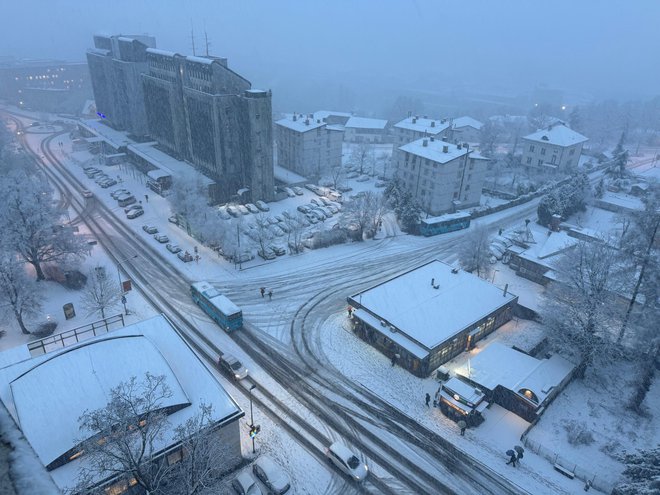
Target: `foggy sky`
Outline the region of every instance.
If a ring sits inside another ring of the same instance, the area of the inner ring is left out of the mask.
[[[415,0],[187,0],[0,0],[0,54],[20,57],[82,60],[94,33],[117,34],[150,34],[156,36],[158,48],[191,54],[191,25],[194,29],[197,54],[204,54],[204,30],[209,36],[211,54],[229,58],[229,66],[249,79],[255,88],[272,88],[280,100],[295,105],[301,97],[324,99],[324,93],[342,93],[345,100],[368,94],[413,90],[424,92],[470,89],[517,92],[528,92],[540,85],[594,98],[640,98],[660,94],[660,2],[652,0],[521,0],[447,1]]]

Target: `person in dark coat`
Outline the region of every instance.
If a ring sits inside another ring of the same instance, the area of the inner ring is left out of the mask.
[[[271,290],[270,289],[268,293],[269,297],[269,300],[272,300],[273,293],[272,289]]]
[[[260,289],[260,293],[263,299],[265,296],[265,289],[266,291],[265,287],[261,287]]]
[[[391,365],[392,367],[395,366],[396,362],[396,354],[393,354],[391,358]]]
[[[431,397],[429,393],[426,393],[425,400],[426,406],[429,407],[430,407],[430,403]]]
[[[517,456],[516,452],[509,450],[511,451],[507,451],[507,453],[510,457],[509,461],[506,463],[507,465],[512,464],[514,468],[516,466]]]

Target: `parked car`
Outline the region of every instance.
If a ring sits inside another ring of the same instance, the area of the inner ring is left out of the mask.
[[[144,225],[143,224],[142,229],[149,234],[154,234],[158,233],[158,231],[157,227],[150,225]]]
[[[132,204],[125,208],[124,207],[124,212],[127,213],[134,210],[143,210],[143,208],[141,205],[137,204]]]
[[[128,195],[119,196],[117,199],[118,202],[118,206],[123,207],[127,207],[125,206],[131,205],[137,202],[136,198],[132,195],[128,194]]]
[[[283,189],[286,191],[288,197],[295,197],[296,195],[292,188],[287,187]]]
[[[230,354],[225,353],[218,357],[218,366],[220,370],[235,380],[240,380],[246,378],[248,375],[248,370],[237,358]]]
[[[281,256],[285,254],[286,254],[286,249],[281,246],[274,244],[269,246],[269,249],[277,256]]]
[[[287,473],[269,457],[265,456],[260,456],[255,462],[253,466],[253,472],[267,487],[272,494],[279,495],[286,493],[290,488],[290,481]]]
[[[245,251],[243,252],[238,254],[234,254],[233,259],[235,263],[243,263],[251,260],[255,257],[254,256],[251,251]]]
[[[167,235],[163,234],[154,234],[154,239],[158,241],[158,242],[162,244],[167,243],[169,242],[169,238]]]
[[[320,197],[319,199],[315,198],[312,198],[310,201],[313,205],[317,206],[321,206],[324,204],[320,201]]]
[[[262,491],[254,478],[248,469],[244,470],[232,480],[232,487],[238,495],[263,495]]]
[[[237,205],[237,208],[239,212],[243,215],[247,215],[251,212],[243,205]]]
[[[179,253],[182,249],[178,245],[170,243],[167,243],[166,245],[166,249],[172,253],[175,254]]]
[[[330,461],[343,472],[352,478],[356,481],[362,481],[368,476],[368,469],[366,465],[344,445],[339,442],[335,442],[326,449],[325,453],[329,460]]]
[[[310,212],[313,216],[314,215],[321,221],[326,219],[327,218],[328,218],[326,214],[319,208],[315,208]]]
[[[314,192],[316,192],[319,188],[317,185],[313,184],[306,184],[305,187],[306,188],[311,191]]]
[[[268,212],[270,209],[268,205],[263,201],[262,200],[258,200],[255,204],[258,209],[264,212]]]
[[[289,211],[285,210],[281,212],[282,217],[286,218],[284,219],[289,219],[293,218],[293,217]]]
[[[255,214],[260,213],[261,210],[254,204],[250,203],[249,203],[245,205],[245,206],[249,212]]]
[[[232,205],[228,205],[226,209],[229,214],[234,217],[238,217],[240,214],[240,213],[236,206]]]
[[[135,209],[127,213],[127,218],[130,219],[134,219],[144,214],[144,210],[142,209]]]
[[[309,207],[308,207],[305,205],[301,205],[297,207],[297,210],[302,213],[305,214],[309,212]]]
[[[183,252],[183,251],[177,253],[177,257],[184,262],[189,262],[193,261],[193,256],[187,251]]]
[[[332,204],[326,207],[334,214],[336,214],[340,212],[340,208],[336,205],[334,205]]]
[[[168,217],[168,221],[173,224],[178,225],[178,219],[176,215],[171,215],[173,216]]]
[[[355,180],[358,182],[366,182],[370,180],[370,177],[367,175],[362,175]]]
[[[84,198],[91,198],[93,197],[93,193],[90,191],[85,189],[84,191],[83,189],[81,193]]]
[[[229,213],[224,208],[223,210],[222,208],[218,210],[218,213],[221,219],[226,220],[232,219]]]
[[[273,224],[274,225],[270,225],[269,229],[272,234],[278,237],[282,237],[285,233],[279,225]]]
[[[100,185],[102,188],[106,189],[117,184],[117,181],[113,179],[108,179],[108,180],[101,182]]]
[[[273,225],[279,223],[279,221],[274,217],[268,217],[267,220],[269,224]]]
[[[130,192],[126,189],[121,188],[123,189],[118,189],[114,191],[111,193],[111,197],[116,200],[121,196],[125,196],[126,195],[130,196]]]
[[[295,187],[292,187],[293,192],[297,195],[303,195],[304,192],[302,188],[298,186],[293,186]]]
[[[357,172],[350,172],[345,176],[349,179],[354,179],[360,176],[359,175]]]
[[[265,260],[272,260],[276,258],[276,254],[269,248],[265,248],[264,250],[260,249],[258,250],[257,254],[262,258]]]
[[[375,183],[375,187],[379,188],[383,188],[387,186],[387,183],[384,181],[380,180]]]
[[[328,198],[324,197],[320,197],[319,200],[324,204],[322,205],[328,206],[332,204],[332,203]]]
[[[317,216],[311,212],[309,213],[307,213],[306,216],[307,220],[312,224],[317,224],[319,220]]]

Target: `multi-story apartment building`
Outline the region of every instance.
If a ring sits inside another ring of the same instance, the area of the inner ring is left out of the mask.
[[[395,146],[399,146],[424,137],[445,138],[445,133],[449,137],[446,131],[450,131],[450,124],[448,119],[430,119],[426,116],[422,117],[416,116],[410,116],[393,125],[392,130],[394,142]]]
[[[185,56],[153,48],[147,50],[148,72],[142,75],[145,96],[146,110],[150,133],[161,145],[182,158],[190,161],[216,182],[214,197],[217,202],[238,199],[243,201],[263,199],[267,201],[273,199],[274,189],[272,150],[272,122],[271,91],[253,90],[249,81],[228,68],[227,59],[208,56]]]
[[[342,154],[343,129],[341,125],[328,124],[320,118],[315,119],[313,114],[293,114],[277,121],[276,128],[278,165],[305,177],[317,179],[328,173],[334,168],[341,166]]]
[[[483,123],[469,116],[460,117],[451,119],[451,139],[455,142],[461,142],[480,143],[480,133]]]
[[[549,172],[571,172],[577,168],[583,145],[589,139],[584,136],[572,130],[563,123],[559,122],[522,138],[523,144],[522,164],[530,169]]]
[[[363,143],[383,143],[388,141],[388,120],[351,116],[344,125],[345,131],[344,138],[346,142]]]
[[[141,76],[147,69],[146,49],[157,45],[154,37],[144,35],[132,36],[112,35],[114,36],[94,35],[94,48],[87,51],[87,57],[97,110],[100,116],[114,128],[139,136],[148,135],[148,129]]]
[[[82,62],[67,62],[55,60],[32,60],[16,59],[12,57],[0,57],[0,98],[5,99],[11,104],[21,108],[51,112],[79,113],[82,108],[83,104],[91,95],[90,79],[87,64]]]
[[[404,145],[395,150],[393,157],[397,177],[425,211],[432,215],[438,215],[458,209],[478,205],[480,201],[482,187],[486,171],[487,159],[470,150],[469,146],[456,145],[430,137],[422,138]]]

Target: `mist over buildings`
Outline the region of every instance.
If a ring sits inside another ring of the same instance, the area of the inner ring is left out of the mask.
[[[160,48],[190,55],[194,33],[195,53],[206,54],[206,37],[210,54],[229,58],[229,66],[250,79],[254,87],[273,90],[274,111],[306,111],[318,108],[344,109],[374,115],[386,113],[400,95],[422,103],[426,112],[443,115],[490,105],[524,107],[537,90],[556,90],[567,105],[608,98],[621,100],[653,97],[660,89],[660,65],[655,60],[660,47],[657,25],[660,13],[660,2],[605,0],[536,2],[522,1],[492,2],[482,1],[456,2],[413,0],[342,0],[319,2],[298,0],[237,2],[204,0],[192,2],[115,0],[111,1],[41,0],[34,2],[3,2],[0,36],[1,54],[25,58],[52,58],[82,61],[94,33],[154,34]]]

